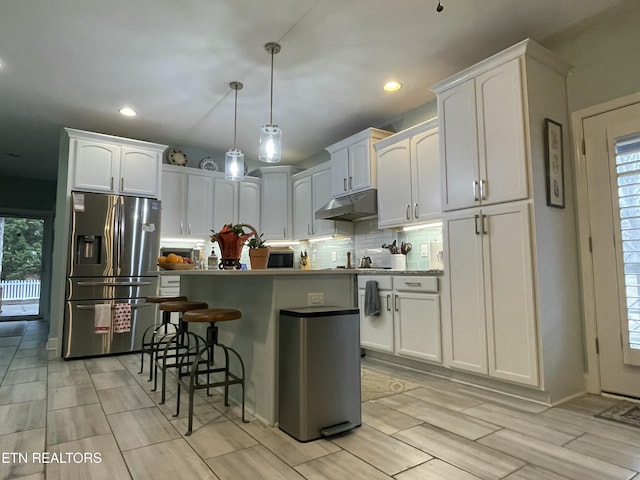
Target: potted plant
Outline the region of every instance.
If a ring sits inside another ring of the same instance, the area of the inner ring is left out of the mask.
[[[249,254],[251,269],[266,269],[267,267],[270,250],[263,239],[263,234],[258,235],[256,234],[246,243],[249,248]]]
[[[242,249],[246,240],[252,236],[256,237],[257,233],[253,227],[247,224],[227,224],[217,233],[212,230],[211,241],[215,241],[219,244],[222,258],[220,263],[219,268],[223,269],[241,269],[240,260]],[[248,234],[244,232],[244,226],[252,231]]]

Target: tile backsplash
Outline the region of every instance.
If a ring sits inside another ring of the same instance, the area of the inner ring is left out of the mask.
[[[425,229],[405,232],[387,229],[379,231],[376,218],[355,223],[355,236],[350,238],[336,239],[312,243],[304,242],[296,247],[296,267],[300,256],[300,252],[306,250],[313,269],[334,268],[340,266],[346,266],[347,258],[347,252],[352,252],[351,259],[353,268],[359,266],[362,257],[367,256],[371,258],[372,267],[383,268],[391,268],[391,257],[389,251],[380,247],[384,244],[391,244],[395,239],[397,246],[404,242],[411,243],[412,248],[407,255],[407,270],[415,270],[442,269],[442,226],[436,226]]]

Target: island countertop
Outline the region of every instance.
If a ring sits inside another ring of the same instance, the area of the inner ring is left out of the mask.
[[[425,276],[441,276],[445,273],[441,270],[397,270],[374,268],[353,269],[341,268],[333,268],[329,269],[306,270],[296,269],[276,269],[254,270],[159,270],[159,274],[164,275],[228,276],[275,276],[298,275],[306,276],[319,275],[388,275],[410,276],[412,275]]]

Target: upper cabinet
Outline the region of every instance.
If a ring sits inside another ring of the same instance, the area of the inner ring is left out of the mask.
[[[245,177],[239,182],[226,180],[223,174],[215,173],[213,176],[214,192],[213,201],[213,228],[217,231],[221,229],[225,224],[234,223],[242,223],[251,225],[259,230],[261,228],[260,221],[260,179],[251,177]]]
[[[274,166],[270,167],[261,167],[253,173],[262,178],[261,228],[264,240],[287,240],[293,237],[292,199],[292,186],[291,179],[292,175],[300,171],[300,169],[288,166]]]
[[[440,167],[438,129],[437,119],[433,119],[379,141],[374,146],[376,151],[378,176],[378,228],[403,226],[441,217],[440,182]]]
[[[160,186],[162,155],[167,146],[140,141],[71,129],[65,129],[69,137],[69,159],[70,189],[77,190],[160,198]]]
[[[304,171],[293,176],[293,239],[297,240],[329,235],[353,235],[353,226],[352,222],[315,219],[315,212],[332,199],[331,188],[332,179],[330,163],[328,162]]]
[[[213,180],[210,173],[195,169],[169,165],[163,165],[162,174],[162,189],[163,193],[161,230],[164,237],[203,239],[209,234],[213,224]]]
[[[374,149],[373,144],[377,141],[390,136],[391,132],[370,128],[359,133],[326,148],[331,156],[332,186],[332,196],[337,197],[371,188],[377,188],[377,175]]]
[[[438,94],[438,110],[441,128],[440,141],[443,175],[442,210],[452,210],[475,206],[500,203],[528,198],[530,154],[528,150],[529,127],[525,106],[527,99],[525,61],[521,55],[515,58],[491,59],[485,66],[443,82],[432,88]]]

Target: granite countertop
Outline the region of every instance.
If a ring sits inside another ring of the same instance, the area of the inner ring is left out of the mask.
[[[360,269],[360,268],[351,269],[341,268],[332,268],[330,269],[307,270],[295,269],[278,269],[256,270],[160,270],[159,275],[196,275],[200,276],[223,275],[281,276],[282,275],[325,275],[329,274],[350,275],[374,275],[441,276],[445,273],[441,270],[416,270],[404,271],[387,269],[369,268]]]

